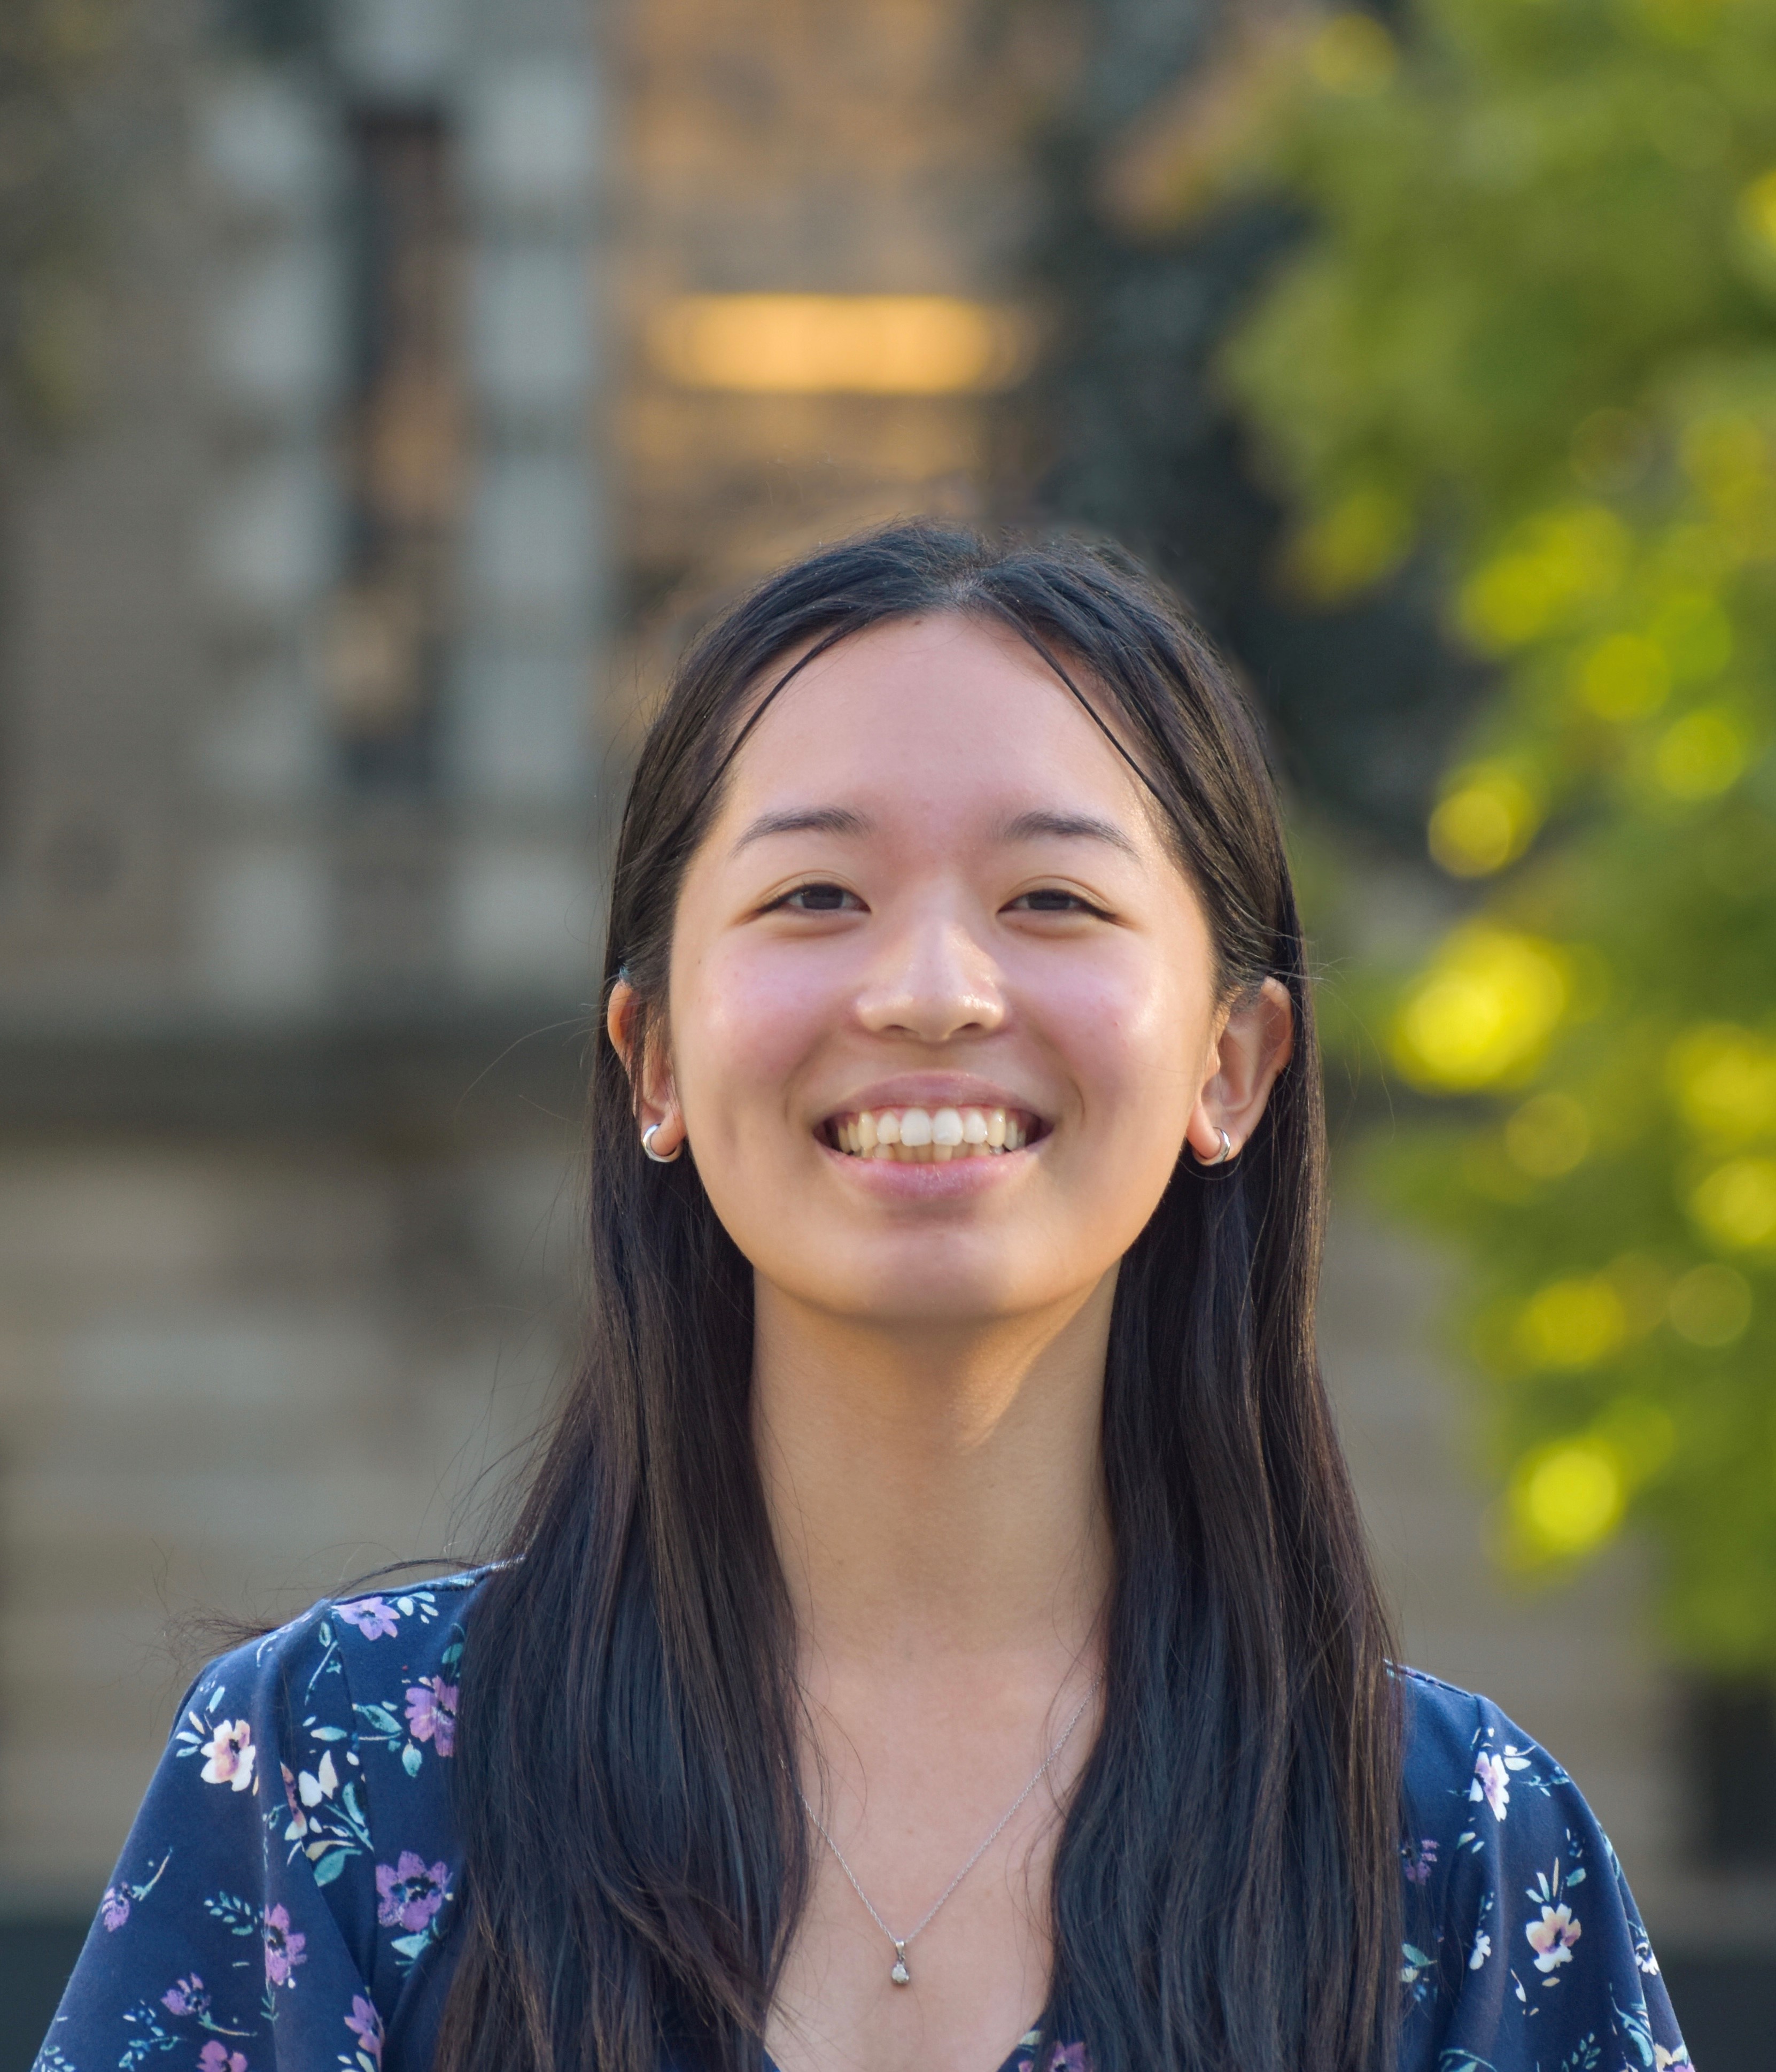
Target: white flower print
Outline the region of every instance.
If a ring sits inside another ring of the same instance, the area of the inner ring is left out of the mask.
[[[1482,1930],[1476,1932],[1473,1947],[1468,1962],[1468,1968],[1471,1971],[1477,1971],[1482,1968],[1491,1953],[1491,1941],[1489,1934]]]
[[[253,1744],[250,1725],[245,1719],[216,1723],[212,1739],[203,1745],[201,1751],[208,1759],[199,1773],[203,1780],[212,1784],[228,1783],[236,1793],[249,1789],[252,1786],[257,1751]]]
[[[323,1753],[315,1773],[302,1772],[296,1781],[302,1806],[311,1809],[333,1796],[338,1787],[338,1776],[330,1753]]]
[[[1536,1952],[1536,1969],[1546,1974],[1571,1961],[1572,1947],[1582,1932],[1581,1925],[1564,1901],[1557,1907],[1543,1906],[1540,1920],[1526,1925],[1525,1935]]]

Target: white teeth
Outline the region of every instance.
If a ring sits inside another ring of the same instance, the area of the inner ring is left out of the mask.
[[[831,1141],[846,1153],[863,1157],[919,1163],[948,1162],[952,1158],[992,1156],[1022,1149],[1030,1141],[1030,1128],[1006,1109],[945,1107],[931,1111],[919,1107],[858,1112],[832,1124]]]

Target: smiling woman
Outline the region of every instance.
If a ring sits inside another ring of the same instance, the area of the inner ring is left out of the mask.
[[[1197,634],[1122,561],[906,524],[832,549],[773,578],[689,656],[643,749],[619,843],[594,1066],[588,1346],[500,1563],[404,1596],[323,1605],[199,1679],[43,2061],[95,2066],[190,2039],[206,2072],[255,2072],[236,2039],[291,2066],[468,2072],[1430,2072],[1684,2062],[1655,1964],[1606,1844],[1565,1774],[1487,1704],[1395,1667],[1313,1348],[1323,1158],[1318,1071],[1301,936],[1264,755],[1242,701]]]

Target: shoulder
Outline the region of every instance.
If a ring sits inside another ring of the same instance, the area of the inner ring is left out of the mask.
[[[359,1972],[372,1984],[376,2004],[393,2006],[417,1967],[434,1963],[454,1918],[460,1851],[449,1783],[467,1619],[491,1570],[482,1568],[322,1601],[285,1626],[212,1663],[194,1689],[180,1732],[195,1737],[201,1725],[227,1748],[231,1734],[243,1762],[257,1762],[273,1838],[291,1864],[306,1860]]]
[[[246,1710],[273,1698],[303,1704],[321,1690],[320,1676],[349,1678],[354,1669],[399,1656],[417,1674],[438,1674],[459,1660],[468,1607],[493,1570],[491,1564],[384,1589],[322,1599],[267,1633],[257,1633],[202,1666],[179,1711],[197,1705],[208,1713],[226,1711],[230,1703]]]
[[[1482,1813],[1503,1824],[1515,1800],[1519,1807],[1583,1803],[1572,1778],[1560,1762],[1488,1698],[1404,1666],[1394,1671],[1401,1688],[1404,1789],[1408,1807],[1420,1818],[1467,1820]]]
[[[1406,1898],[1403,1975],[1409,2008],[1403,2066],[1492,2066],[1498,2072],[1529,2072],[1536,2064],[1592,2064],[1599,2040],[1607,2037],[1628,2063],[1687,2063],[1654,1954],[1613,1848],[1574,1781],[1560,1762],[1488,1699],[1413,1670],[1398,1669],[1404,1746],[1402,1862]]]

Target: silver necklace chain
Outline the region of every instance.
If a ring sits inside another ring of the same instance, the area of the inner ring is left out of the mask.
[[[897,1938],[870,1898],[843,1852],[797,1782],[797,1790],[808,1815],[832,1852],[869,1915],[896,1950],[896,1959],[889,1975],[894,1984],[902,1986],[911,1984],[905,1955],[909,1947],[932,1921],[1023,1806],[1060,1756],[1104,1679],[1100,1669],[1059,1736],[1026,1786],[907,1935]]]

